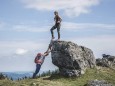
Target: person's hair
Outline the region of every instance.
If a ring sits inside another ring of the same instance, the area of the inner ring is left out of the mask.
[[[40,56],[43,54],[39,53],[37,55],[38,57],[42,57]]]
[[[55,11],[53,12],[58,14],[58,11]]]

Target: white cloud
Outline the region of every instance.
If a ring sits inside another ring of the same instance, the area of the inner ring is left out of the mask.
[[[78,44],[79,45],[81,45],[89,48],[93,51],[96,58],[101,58],[102,56],[100,55],[105,54],[109,54],[115,56],[115,47],[114,49],[115,43],[115,35],[97,35],[99,36],[85,37],[74,37],[66,39],[66,40],[70,40]]]
[[[89,30],[93,29],[100,30],[115,30],[115,24],[110,24],[96,23],[81,23],[67,22],[62,22],[62,24],[61,28],[63,28],[63,30],[69,30],[73,31],[78,30],[87,30],[85,29]],[[12,30],[22,32],[48,32],[52,26],[52,24],[48,23],[48,25],[44,26],[40,27],[42,26],[31,25],[21,24],[17,25],[13,25],[11,29]]]
[[[63,38],[63,40],[72,41],[78,44],[78,45],[82,45],[87,47],[93,50],[95,54],[96,57],[100,57],[101,55],[101,54],[105,53],[106,54],[113,54],[114,56],[115,51],[114,53],[115,49],[114,47],[115,45],[115,35],[98,35],[96,36],[78,37],[74,35],[74,36],[71,37],[71,36],[68,38]],[[50,42],[46,39],[42,41],[40,39],[38,42],[32,41],[10,41],[12,42],[6,41],[0,41],[0,57],[5,57],[3,56],[8,57],[17,53],[18,55],[21,54],[25,54],[23,55],[31,53],[32,54],[33,52],[33,56],[36,55],[37,52],[45,52],[45,51],[47,48],[49,43],[47,42]]]
[[[0,58],[5,57],[13,57],[14,54],[14,56],[17,55],[23,55],[31,53],[33,53],[34,56],[37,52],[45,52],[46,47],[47,49],[48,44],[49,43],[45,42],[47,41],[43,42],[39,39],[39,42],[31,41],[0,41],[0,52],[1,50],[0,54]],[[47,43],[46,45],[45,43],[46,43]]]
[[[5,24],[4,22],[0,22],[0,29],[4,29],[2,28],[6,25]]]
[[[18,55],[23,55],[27,53],[28,51],[28,50],[20,48],[18,49],[17,49],[15,53]]]
[[[29,24],[22,23],[24,24],[18,24],[12,25],[1,22],[0,23],[0,30],[4,30],[5,32],[5,30],[10,31],[25,32],[49,32],[51,28],[54,24],[50,23],[47,23],[47,26],[46,23],[43,27],[43,25],[38,25],[37,23],[33,24],[29,23]],[[90,30],[92,29],[93,31],[94,29],[97,30],[109,30],[110,31],[115,30],[115,24],[111,24],[97,23],[83,23],[69,22],[62,22],[61,27],[62,28],[64,28],[61,30],[69,30],[73,31],[78,30],[87,30],[85,29]]]
[[[6,72],[13,71],[33,71],[34,73],[35,69],[35,66],[34,59],[37,53],[39,52],[44,53],[48,46],[48,43],[46,42],[46,38],[45,41],[43,41],[39,40],[38,42],[34,41],[0,41],[0,68],[3,68],[1,69],[0,70],[1,71],[8,71]],[[41,71],[49,70],[53,70],[56,68],[54,67],[56,66],[52,65],[51,58],[49,55],[47,58],[46,56],[46,59],[41,69]],[[6,64],[9,63],[11,64]]]
[[[48,26],[44,26],[42,28],[39,24],[39,27],[37,23],[36,24],[30,23],[32,24],[27,23],[29,24],[24,23],[22,24],[13,24],[15,25],[11,24],[7,24],[3,22],[0,22],[0,31],[12,31],[25,32],[46,32],[50,30],[48,29],[52,27]]]
[[[34,62],[34,60],[33,62],[35,55],[36,57],[37,52],[42,52],[43,50],[43,52],[47,49],[48,43],[46,39],[43,41],[39,40],[38,42],[32,41],[0,41],[0,52],[1,50],[0,55],[0,67],[4,67],[4,68],[0,70],[1,71],[10,71],[8,70],[12,71],[15,70],[13,71],[21,70],[19,71],[33,70],[33,72],[35,67]],[[96,58],[101,57],[101,55],[105,53],[106,54],[115,55],[115,47],[114,49],[115,43],[115,35],[100,35],[102,36],[98,35],[100,36],[84,37],[76,37],[76,36],[65,39],[62,40],[64,40],[71,41],[79,45],[81,45],[91,49],[93,51]],[[54,69],[54,67],[51,63],[51,59],[49,59],[50,57],[50,55],[47,59],[47,56],[45,62],[43,65],[41,70]],[[16,53],[16,48],[18,52],[18,55],[13,56],[14,53]],[[9,62],[12,64],[8,65],[5,63],[9,63]],[[23,56],[19,56],[20,53]],[[25,51],[29,51],[27,52],[25,54]],[[19,57],[23,57],[23,59],[21,58]],[[7,57],[11,57],[12,58],[9,58]],[[9,68],[6,67],[9,66]],[[17,49],[20,48],[22,49]],[[48,68],[46,67],[49,66]],[[7,58],[7,60],[5,59]]]
[[[79,23],[67,22],[63,22],[62,25],[63,28],[67,30],[71,30],[71,29],[75,30],[88,29],[86,30],[91,29],[98,29],[103,30],[101,29],[106,30],[115,30],[115,24],[110,24],[96,23]]]
[[[49,28],[48,26],[41,27],[35,26],[26,25],[22,24],[24,25],[15,25],[13,26],[13,30],[21,32],[25,31],[23,32],[45,32],[49,31],[48,27]]]
[[[65,12],[67,16],[79,16],[81,14],[86,14],[90,12],[92,6],[95,6],[99,4],[101,0],[22,0],[23,3],[25,3],[27,8],[32,8],[38,10],[44,10],[42,11],[46,10],[50,10],[48,11],[53,10],[63,10],[64,12],[64,14]]]

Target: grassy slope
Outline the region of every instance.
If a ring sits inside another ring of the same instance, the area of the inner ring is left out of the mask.
[[[53,76],[49,78],[49,76],[36,79],[28,79],[19,81],[15,81],[1,80],[0,82],[0,86],[83,86],[90,80],[98,79],[99,80],[104,80],[108,81],[108,82],[113,84],[114,86],[115,84],[115,70],[114,70],[107,68],[98,68],[98,70],[96,69],[88,69],[85,74],[81,76],[78,78],[65,78],[61,76],[57,75],[53,75]],[[32,84],[34,83],[37,85]]]

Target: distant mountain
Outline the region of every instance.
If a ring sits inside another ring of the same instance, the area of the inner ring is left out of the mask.
[[[27,77],[32,77],[33,73],[34,72],[2,72],[3,74],[9,78],[12,78],[14,80],[18,80],[20,78],[21,79],[26,76]]]
[[[25,76],[28,77],[32,77],[33,76],[33,72],[29,71],[31,72],[0,72],[1,73],[8,77],[9,79],[13,78],[11,79],[16,80],[24,78]],[[40,71],[38,75],[43,73],[44,72],[48,72],[46,71]]]

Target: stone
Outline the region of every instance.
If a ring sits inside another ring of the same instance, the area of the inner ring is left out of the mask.
[[[37,84],[35,83],[31,83],[31,86],[37,86]]]
[[[100,58],[96,59],[96,64],[97,66],[108,67],[115,69],[115,56],[114,56],[103,54],[102,57],[103,55],[102,59]]]
[[[90,80],[86,86],[113,86],[113,85],[109,83],[104,80],[91,80],[91,82]]]
[[[87,48],[83,46],[78,46],[78,45],[74,43],[69,41],[70,42],[64,41],[54,41],[52,44],[52,52],[51,50],[52,63],[58,67],[59,67],[60,74],[62,74],[62,75],[71,77],[72,76],[81,76],[79,75],[84,74],[86,69],[89,68],[94,68],[96,64],[95,63],[95,58],[91,49]]]

